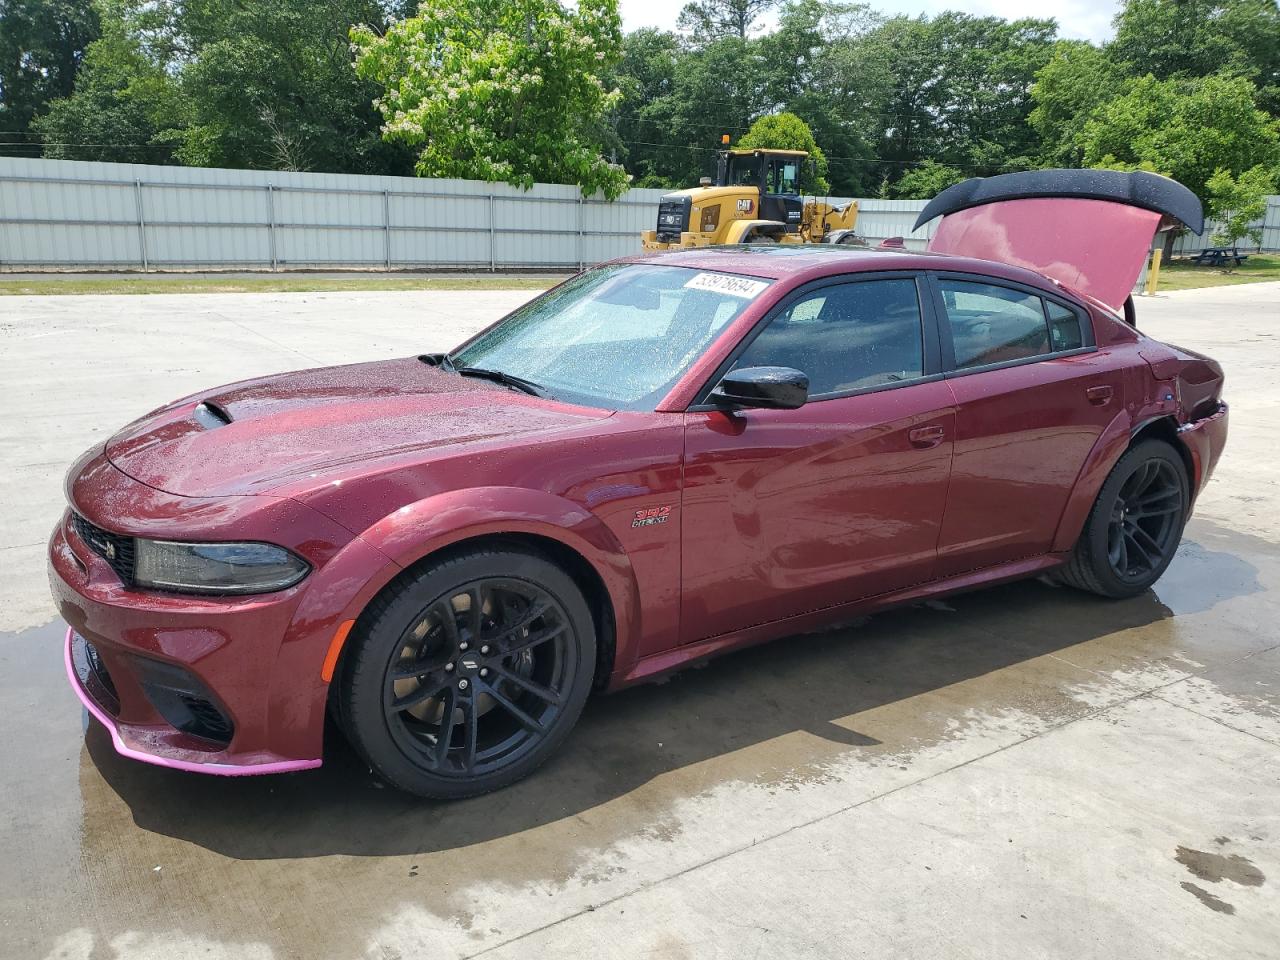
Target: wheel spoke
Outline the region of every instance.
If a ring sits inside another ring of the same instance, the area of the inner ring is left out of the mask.
[[[491,672],[498,674],[502,678],[515,684],[534,696],[552,705],[559,705],[560,697],[557,692],[528,679],[515,672],[511,671],[500,665],[491,666]]]
[[[515,623],[505,623],[500,627],[500,631],[494,639],[504,639],[520,633],[546,614],[551,608],[551,602],[543,600],[530,605]]]
[[[459,633],[457,623],[457,613],[452,604],[453,597],[449,597],[436,605],[440,611],[447,649],[451,650],[455,649],[459,640]]]
[[[512,655],[537,646],[556,638],[565,632],[567,628],[563,623],[540,631],[522,639],[504,649],[505,655]]]
[[[483,613],[483,589],[482,585],[477,585],[468,592],[470,599],[470,606],[468,624],[472,637],[478,639],[481,635],[481,629]]]
[[[398,714],[421,704],[431,699],[441,690],[444,685],[440,683],[422,683],[411,692],[400,697],[393,697],[388,706],[388,714]]]
[[[1143,528],[1135,523],[1132,527],[1134,540],[1142,545],[1143,552],[1152,560],[1152,568],[1164,557],[1164,548]]]
[[[1133,547],[1135,552],[1139,557],[1142,563],[1145,563],[1148,569],[1154,569],[1154,563],[1144,547],[1133,534],[1133,528],[1127,528],[1125,532],[1125,541]]]
[[[464,695],[460,694],[458,698],[464,714],[464,738],[462,764],[465,771],[469,772],[475,767],[478,739],[478,719],[474,692],[476,686],[472,685],[470,692]]]
[[[392,682],[423,677],[439,669],[444,665],[445,661],[439,658],[421,659],[405,662],[403,661],[393,667],[388,675],[388,680]]]
[[[494,700],[498,704],[514,717],[525,727],[533,733],[541,734],[545,731],[542,724],[499,691],[495,686],[482,682],[484,689]]]
[[[442,711],[437,739],[435,755],[435,763],[439,768],[446,764],[450,749],[457,710],[457,692],[451,684],[446,688],[446,692],[442,702]]]

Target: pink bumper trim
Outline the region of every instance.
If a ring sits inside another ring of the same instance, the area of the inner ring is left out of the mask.
[[[291,772],[316,768],[322,765],[321,759],[283,761],[258,764],[241,765],[184,761],[142,752],[129,746],[123,741],[117,725],[88,695],[81,686],[72,661],[71,647],[74,630],[69,626],[64,643],[64,662],[70,684],[75,693],[86,709],[110,732],[115,750],[121,755],[139,761],[167,768],[206,774],[228,776],[264,775]]]

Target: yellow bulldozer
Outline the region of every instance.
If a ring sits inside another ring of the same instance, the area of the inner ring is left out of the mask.
[[[854,232],[858,209],[855,201],[837,205],[801,194],[800,181],[811,161],[805,151],[770,149],[727,149],[718,152],[716,180],[704,176],[698,187],[670,193],[660,199],[656,229],[641,232],[644,250],[657,250],[741,243],[812,243],[863,244]]]

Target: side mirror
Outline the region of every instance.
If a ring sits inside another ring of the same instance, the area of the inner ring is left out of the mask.
[[[711,402],[724,407],[745,407],[775,409],[795,409],[804,405],[808,398],[809,378],[803,372],[789,367],[762,366],[733,370],[726,374],[710,395]]]

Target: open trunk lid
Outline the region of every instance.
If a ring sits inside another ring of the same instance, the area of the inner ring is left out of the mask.
[[[1159,230],[1184,226],[1197,233],[1203,230],[1203,213],[1198,197],[1174,180],[1151,173],[1102,170],[1040,170],[967,180],[941,191],[920,213],[915,228],[939,216],[943,218],[929,244],[929,251],[996,261],[1032,269],[1119,310],[1131,292],[1143,268],[1154,237]]]

